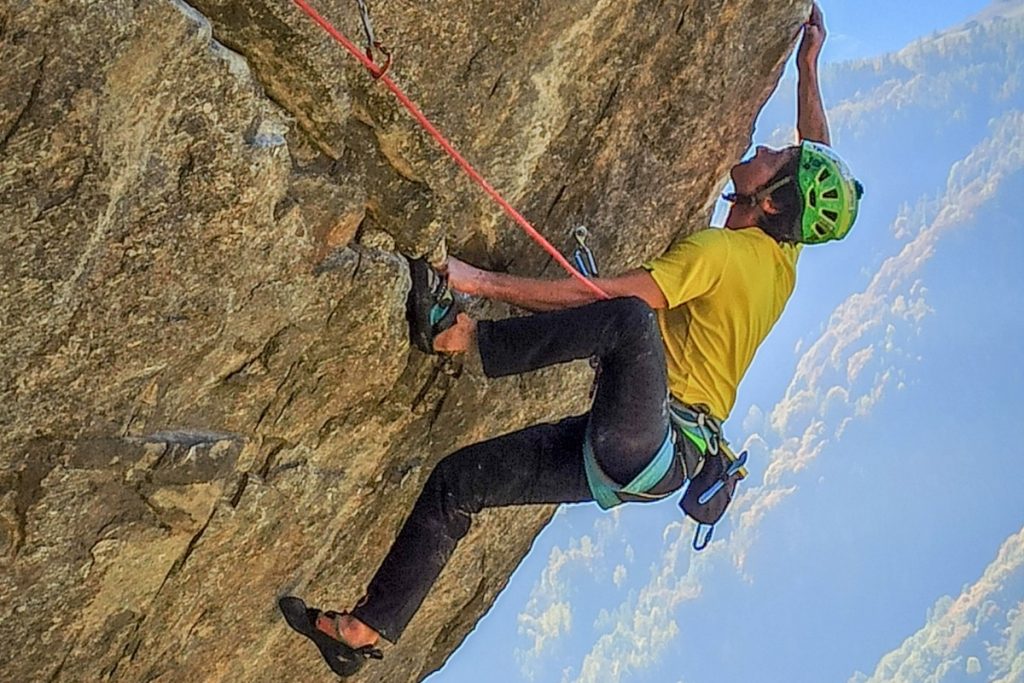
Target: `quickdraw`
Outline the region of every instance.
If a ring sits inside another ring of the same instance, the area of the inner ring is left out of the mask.
[[[586,226],[580,225],[571,230],[570,234],[576,245],[570,255],[577,270],[589,280],[599,276],[597,261],[592,251],[586,243],[590,233]],[[588,400],[592,400],[596,393],[601,373],[600,359],[593,355],[588,361],[595,374],[588,395]]]
[[[365,0],[356,0],[358,7],[362,24],[366,38],[366,46],[365,51],[366,55],[372,62],[377,63],[373,55],[373,49],[375,48],[385,57],[385,62],[383,66],[379,67],[379,71],[372,74],[373,80],[378,80],[387,73],[391,66],[392,62],[392,52],[376,39],[368,7]]]
[[[591,279],[599,276],[599,272],[596,260],[591,249],[587,246],[586,241],[590,234],[588,229],[585,226],[581,225],[572,229],[571,235],[576,243],[571,255],[574,264],[577,270],[586,277]]]

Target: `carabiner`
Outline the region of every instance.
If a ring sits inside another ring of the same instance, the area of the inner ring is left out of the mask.
[[[598,277],[599,273],[595,257],[586,243],[589,233],[588,229],[585,226],[581,225],[574,228],[570,233],[577,244],[572,253],[572,258],[574,262],[576,269],[587,278],[591,278]]]
[[[390,68],[393,62],[391,51],[376,39],[368,7],[365,0],[356,0],[366,40],[366,45],[365,52],[366,56],[377,68],[371,71],[372,79],[377,80],[384,76]],[[384,56],[385,60],[384,65],[378,65],[372,51],[375,47]]]
[[[709,525],[698,523],[693,540],[692,546],[695,551],[699,552],[705,549],[710,542],[714,531],[714,525]],[[704,533],[703,539],[701,536],[703,531]]]

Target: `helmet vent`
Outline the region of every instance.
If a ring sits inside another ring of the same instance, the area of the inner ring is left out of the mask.
[[[823,209],[821,213],[830,220],[834,222],[838,220],[838,213],[835,211],[827,209]]]
[[[831,175],[830,170],[826,167],[822,167],[818,175],[818,182],[823,182],[828,179]]]
[[[812,207],[817,207],[817,194],[815,190],[811,189],[809,193],[808,200],[808,204]]]
[[[838,190],[834,188],[832,188],[822,193],[822,197],[829,199],[838,199],[839,195]]]
[[[827,237],[827,232],[826,228],[819,223],[814,223],[814,229],[817,234],[822,237]]]

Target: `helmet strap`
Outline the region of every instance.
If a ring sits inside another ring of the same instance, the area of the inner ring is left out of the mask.
[[[775,191],[789,183],[793,180],[793,176],[787,176],[763,188],[751,195],[736,193],[728,193],[722,195],[723,199],[728,202],[753,208],[758,207],[763,200],[769,197]]]
[[[758,191],[752,198],[755,205],[759,205],[763,200],[771,196],[772,193],[794,180],[792,176],[787,176]]]
[[[722,199],[730,203],[739,205],[752,207],[756,206],[756,201],[754,197],[750,195],[738,194],[740,193],[726,193],[722,195]]]

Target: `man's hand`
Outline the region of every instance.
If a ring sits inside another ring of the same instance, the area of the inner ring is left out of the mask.
[[[803,27],[803,35],[798,49],[797,64],[799,69],[816,69],[819,56],[827,34],[824,24],[821,10],[818,4],[814,1],[810,17]]]
[[[457,291],[470,295],[479,295],[479,286],[487,272],[470,265],[452,256],[449,256],[444,270],[450,286]]]

